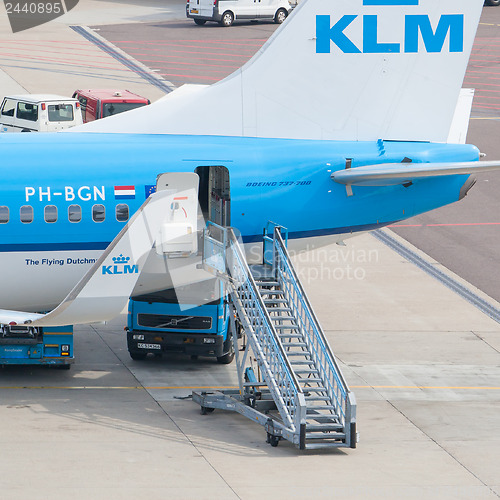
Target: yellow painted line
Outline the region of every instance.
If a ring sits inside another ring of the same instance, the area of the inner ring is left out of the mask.
[[[500,117],[471,117],[470,120],[500,120]]]
[[[217,387],[211,386],[120,386],[0,386],[0,390],[10,389],[53,390],[139,390],[143,389],[148,390],[211,390],[240,389],[235,386],[221,386]],[[421,390],[465,390],[488,391],[500,391],[500,387],[493,386],[489,387],[473,386],[407,386],[385,385],[355,385],[349,387],[352,389],[372,389]]]
[[[110,386],[1,386],[0,390],[9,389],[17,389],[42,390],[62,390],[60,389],[69,390],[104,390],[108,389],[115,390],[132,390],[143,389],[143,387],[137,386],[126,387],[114,386],[116,387]]]
[[[211,390],[240,389],[235,386],[214,387],[212,386],[208,387],[202,386],[198,387],[186,386],[149,386],[145,387],[141,386],[0,386],[0,390],[11,389],[22,389],[39,390],[43,389],[50,390],[58,390],[62,389],[67,390],[107,390],[105,389],[114,390],[142,390],[140,389],[151,390]]]
[[[421,389],[430,390],[500,390],[500,387],[487,387],[465,386],[393,386],[387,385],[375,386],[365,385],[363,386],[350,386],[350,388],[355,389],[412,389],[423,390]]]
[[[151,390],[171,390],[175,389],[194,390],[212,390],[235,389],[240,389],[236,386],[220,386],[216,387],[212,386],[199,386],[195,387],[189,386],[154,386],[150,387],[148,386],[144,389]]]

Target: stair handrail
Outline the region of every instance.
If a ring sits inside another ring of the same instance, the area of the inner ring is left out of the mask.
[[[304,290],[295,270],[291,262],[289,254],[283,241],[279,227],[276,227],[274,231],[275,249],[275,264],[277,273],[285,271],[291,278],[291,285],[295,287],[298,291],[297,295],[302,304],[304,310],[312,327],[312,332],[316,336],[318,343],[327,354],[325,358],[334,377],[341,394],[341,398],[339,398],[338,393],[332,386],[329,392],[339,411],[337,414],[347,421],[352,417],[353,412],[349,406],[355,401],[354,396],[349,389],[341,370],[336,361],[336,359],[326,338],[315,313]],[[305,328],[306,333],[310,338],[310,332]],[[326,382],[331,385],[329,378]]]
[[[267,337],[270,341],[266,347],[267,355],[261,347],[257,339],[252,335],[248,336],[252,344],[253,349],[258,351],[265,372],[270,372],[265,375],[265,380],[272,394],[283,422],[294,431],[299,430],[306,420],[306,403],[302,389],[285,353],[283,346],[275,329],[245,258],[243,251],[232,228],[227,228],[211,223],[218,230],[223,232],[224,252],[228,250],[234,258],[230,258],[226,253],[224,257],[225,271],[230,277],[229,283],[234,296],[237,300],[236,305],[242,307],[244,314],[260,317],[261,324],[255,323],[249,325],[255,329],[260,326],[268,332]],[[251,296],[250,301],[257,307],[245,308],[238,294],[238,285],[242,285],[243,280],[246,281],[247,288]],[[235,269],[230,268],[236,264],[241,272],[241,276],[236,276]],[[278,373],[279,367],[284,368],[283,376]],[[212,244],[218,240],[208,235]],[[274,375],[279,375],[280,379],[287,384],[283,383]],[[277,369],[272,371],[272,365]]]

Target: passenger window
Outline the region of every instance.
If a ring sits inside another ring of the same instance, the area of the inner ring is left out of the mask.
[[[33,207],[31,206],[26,205],[21,207],[20,212],[20,218],[22,223],[30,223],[32,222],[34,217],[33,214]]]
[[[70,222],[77,223],[81,221],[82,217],[82,211],[80,206],[78,205],[70,205],[68,208],[68,217]]]
[[[38,120],[38,105],[23,102],[19,102],[17,108],[17,118],[20,119],[35,122]]]
[[[73,108],[73,104],[62,104],[58,105],[48,105],[48,113],[49,121],[53,122],[58,121],[71,121],[74,119]]]
[[[53,205],[49,205],[45,207],[44,212],[44,218],[45,222],[50,223],[54,223],[56,222],[58,217],[57,214],[57,207]]]
[[[3,108],[2,109],[2,115],[6,116],[13,117],[16,105],[15,101],[8,99],[7,99],[4,104]]]
[[[9,222],[9,208],[6,206],[0,206],[0,224],[4,224]]]
[[[127,204],[118,204],[116,207],[116,217],[117,221],[121,222],[125,222],[128,221],[129,217],[129,208]]]
[[[94,222],[103,222],[105,219],[105,209],[104,205],[100,204],[98,204],[93,206],[92,211],[92,217]]]

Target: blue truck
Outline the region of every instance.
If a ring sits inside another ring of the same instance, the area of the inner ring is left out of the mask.
[[[51,366],[63,369],[69,369],[74,361],[73,332],[73,326],[42,328],[36,328],[23,325],[0,325],[0,365],[40,365]]]
[[[134,297],[129,301],[127,330],[127,342],[130,355],[134,360],[144,360],[148,354],[159,355],[167,351],[184,353],[193,357],[202,356],[216,357],[218,362],[224,364],[230,364],[235,356],[230,333],[229,308],[221,281],[217,279],[210,279],[202,282]]]

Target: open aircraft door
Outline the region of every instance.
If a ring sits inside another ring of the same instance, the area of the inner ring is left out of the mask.
[[[200,183],[199,200],[202,213],[205,220],[212,222],[221,226],[230,226],[231,222],[230,197],[230,183],[229,172],[227,168],[219,165],[219,166],[198,166],[195,171],[198,175],[200,179]]]

